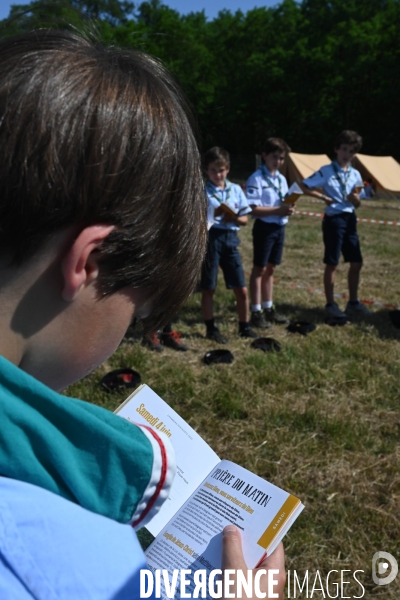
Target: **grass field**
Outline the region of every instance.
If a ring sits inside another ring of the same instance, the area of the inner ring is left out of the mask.
[[[282,342],[282,352],[268,355],[250,347],[250,341],[237,338],[237,321],[233,294],[225,290],[221,276],[215,299],[215,315],[223,333],[230,337],[229,348],[236,357],[232,365],[205,366],[201,360],[206,351],[216,346],[205,338],[200,309],[200,294],[193,295],[177,317],[174,327],[182,332],[190,350],[184,354],[167,349],[160,355],[142,348],[136,335],[125,339],[115,354],[86,379],[68,389],[67,394],[84,398],[113,410],[122,402],[127,393],[108,395],[98,385],[103,374],[113,368],[132,367],[140,372],[143,381],[149,385],[196,429],[221,457],[233,460],[301,498],[306,508],[285,539],[287,568],[302,573],[319,571],[324,578],[330,570],[365,570],[359,577],[366,590],[364,597],[397,600],[400,596],[400,575],[388,586],[375,586],[371,576],[371,558],[378,549],[389,552],[400,561],[400,330],[391,325],[387,308],[372,306],[374,314],[370,320],[355,322],[342,327],[330,327],[323,322],[321,218],[297,215],[292,217],[286,229],[286,244],[283,262],[276,272],[275,302],[288,318],[314,321],[318,328],[305,338],[276,325],[268,334]],[[360,298],[386,305],[400,305],[400,226],[360,223],[358,227],[365,265],[361,275]],[[400,203],[395,201],[369,201],[358,210],[358,217],[400,221]],[[251,225],[241,231],[241,250],[246,272],[251,270]],[[337,275],[336,292],[345,296],[347,268],[342,264]],[[322,206],[303,199],[298,202],[298,211],[322,212]],[[361,596],[360,586],[346,585],[344,597]],[[315,591],[312,598],[324,598],[323,592]],[[343,308],[346,300],[338,297],[338,304]]]

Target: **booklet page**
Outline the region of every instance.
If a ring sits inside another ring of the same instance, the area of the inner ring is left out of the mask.
[[[266,552],[271,552],[283,536],[288,524],[301,512],[302,506],[299,500],[293,496],[245,469],[229,461],[221,461],[210,473],[191,497],[161,532],[145,552],[149,567],[153,569],[167,569],[171,580],[174,569],[206,570],[208,575],[214,570],[221,568],[222,546],[222,531],[225,526],[232,523],[241,530],[244,556],[249,568],[255,568]],[[192,580],[191,587],[187,591],[193,591],[195,585]]]
[[[170,495],[158,513],[146,526],[146,527],[155,537],[196,489],[206,476],[220,460],[217,455],[206,443],[179,415],[150,388],[146,385],[142,385],[117,409],[116,413],[132,422],[151,426],[159,433],[167,435],[175,451],[177,467],[177,472],[171,490]]]

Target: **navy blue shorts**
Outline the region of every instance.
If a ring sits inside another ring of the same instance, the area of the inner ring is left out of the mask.
[[[207,250],[205,260],[203,264],[201,282],[201,288],[207,290],[214,290],[217,284],[218,270],[219,266],[221,267],[224,277],[227,289],[241,288],[246,286],[244,273],[241,258],[238,249],[240,241],[237,235],[236,231],[213,227],[209,231]]]
[[[253,230],[253,264],[257,267],[265,267],[268,263],[274,265],[279,265],[282,259],[285,234],[285,226],[274,223],[265,222],[259,219],[255,219]]]
[[[356,227],[357,219],[354,212],[344,212],[337,215],[329,216],[325,215],[322,222],[323,239],[325,247],[325,250],[323,262],[328,265],[335,266],[339,264],[341,252],[345,262],[360,263],[363,261]]]

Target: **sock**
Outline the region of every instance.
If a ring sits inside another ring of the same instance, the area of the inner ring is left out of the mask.
[[[253,312],[257,312],[261,311],[261,304],[255,304],[253,305],[252,303],[251,307],[251,311]]]
[[[330,307],[333,306],[333,303],[326,303],[326,307]]]
[[[207,331],[214,331],[212,330],[216,329],[214,322],[214,318],[211,318],[213,319],[205,320],[205,324],[207,329]]]
[[[271,309],[273,305],[273,301],[272,300],[270,301],[263,301],[262,304],[262,308],[265,309]]]
[[[359,304],[359,300],[358,299],[354,301],[350,301],[347,303],[353,306],[357,305]]]
[[[249,322],[243,322],[239,321],[239,331],[241,332],[247,330],[250,326]]]

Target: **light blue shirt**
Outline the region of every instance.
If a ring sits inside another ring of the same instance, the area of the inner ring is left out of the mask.
[[[280,207],[282,200],[287,193],[288,187],[286,178],[277,171],[273,176],[265,167],[266,177],[260,168],[252,174],[247,181],[246,186],[246,196],[250,206],[261,207]],[[275,223],[281,225],[287,225],[288,216],[272,215],[266,216],[257,216],[256,218],[269,223]]]
[[[133,600],[140,599],[140,569],[148,568],[137,538],[131,526],[117,523],[110,519],[93,513],[51,492],[27,483],[8,478],[0,477],[0,598],[6,600]]]
[[[345,212],[354,212],[355,208],[353,204],[347,200],[347,196],[353,191],[356,186],[363,186],[363,182],[360,174],[357,170],[350,166],[346,172],[337,163],[324,166],[318,171],[302,181],[310,189],[322,189],[323,193],[332,198],[335,201],[325,207],[325,214],[331,216]],[[360,197],[364,197],[361,192]]]
[[[226,181],[226,185],[224,190],[218,188],[209,180],[206,185],[206,189],[208,200],[208,221],[213,223],[212,227],[236,231],[240,229],[240,226],[232,222],[226,222],[223,217],[223,215],[215,217],[214,212],[222,203],[226,203],[231,208],[240,216],[243,216],[252,212],[251,211],[245,195],[239,185]]]

